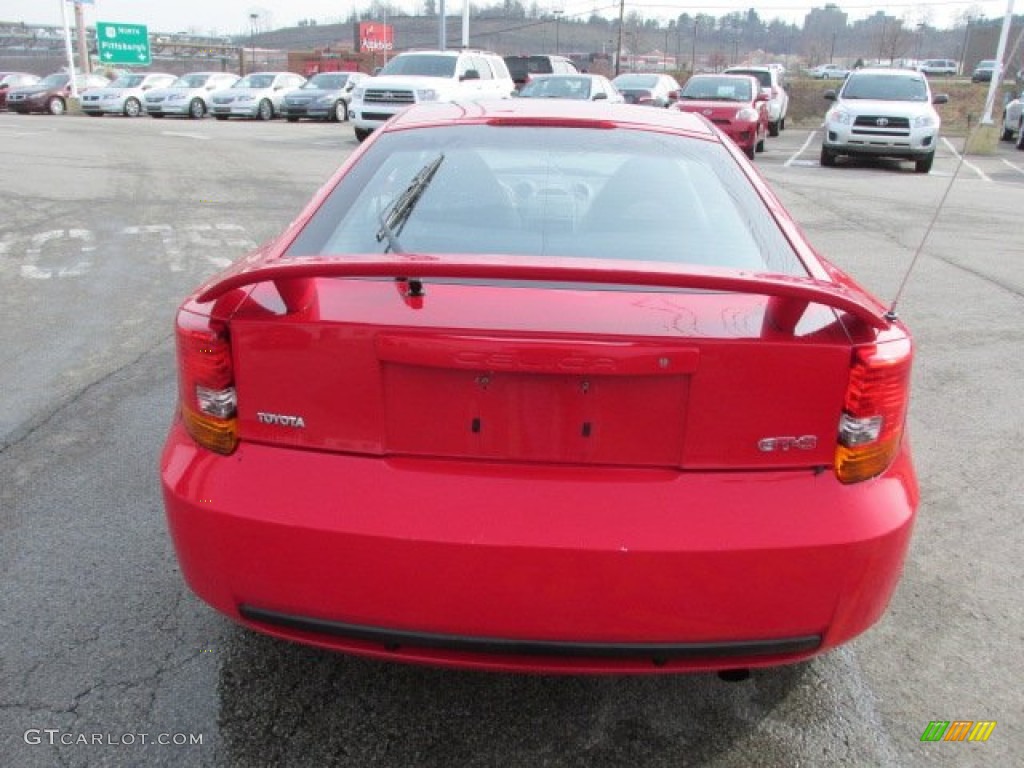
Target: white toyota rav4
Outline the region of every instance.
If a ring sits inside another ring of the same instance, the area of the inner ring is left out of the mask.
[[[933,105],[945,104],[949,100],[946,94],[932,95],[927,77],[922,73],[912,70],[890,69],[858,69],[850,74],[839,91],[826,91],[825,98],[836,103],[826,113],[820,160],[821,166],[834,166],[839,155],[885,157],[912,160],[918,173],[928,173],[931,169],[939,136],[941,120]]]
[[[461,49],[449,51],[410,51],[399,54],[389,61],[376,76],[362,80],[353,91],[349,114],[357,140],[362,141],[374,130],[400,111],[414,103],[429,101],[479,100],[510,97],[515,89],[515,84],[502,57],[487,51]]]

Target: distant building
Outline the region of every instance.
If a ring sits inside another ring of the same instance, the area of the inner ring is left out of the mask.
[[[835,4],[827,4],[822,8],[813,8],[805,17],[801,43],[801,51],[810,64],[832,62],[837,54],[844,50],[844,37],[846,36],[848,15]]]

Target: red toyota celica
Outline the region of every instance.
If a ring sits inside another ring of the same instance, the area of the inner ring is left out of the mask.
[[[372,134],[280,236],[203,285],[185,300],[176,319],[180,404],[162,456],[161,475],[170,530],[187,584],[207,603],[251,629],[299,642],[387,660],[489,669],[569,673],[648,673],[745,669],[804,660],[850,640],[881,618],[899,578],[919,500],[905,428],[913,347],[907,330],[884,306],[817,254],[737,146],[694,115],[560,99],[413,106]]]

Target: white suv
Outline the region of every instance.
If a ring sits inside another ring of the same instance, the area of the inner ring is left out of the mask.
[[[931,169],[939,136],[941,120],[933,105],[948,103],[947,94],[932,95],[927,78],[923,73],[907,69],[859,69],[850,74],[837,94],[834,90],[826,91],[825,98],[836,103],[826,114],[820,160],[822,166],[834,166],[838,155],[887,157],[914,160],[917,173],[928,173]]]
[[[770,96],[768,101],[769,123],[769,135],[773,137],[778,136],[780,131],[785,129],[785,120],[788,113],[789,97],[785,88],[784,75],[784,70],[774,64],[765,66],[743,66],[731,67],[724,70],[724,74],[736,74],[749,75],[757,78],[763,90],[770,89]]]
[[[414,103],[432,101],[480,100],[494,98],[510,98],[515,88],[515,84],[502,57],[492,52],[462,49],[449,51],[412,51],[401,53],[389,61],[376,76],[362,80],[353,91],[349,115],[354,124],[356,138],[362,142],[374,130],[400,111]]]

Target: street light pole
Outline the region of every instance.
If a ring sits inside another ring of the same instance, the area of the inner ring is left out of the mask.
[[[259,17],[257,13],[250,13],[250,66],[248,72],[243,71],[243,74],[251,73],[255,68],[255,46],[254,39],[257,21]]]
[[[556,55],[560,53],[560,19],[564,11],[556,9],[553,13],[555,17],[556,27],[556,40],[555,51]]]
[[[619,15],[619,20],[615,66],[615,76],[618,76],[621,72],[622,39],[624,18],[624,8],[625,0],[620,0]]]
[[[691,47],[691,64],[690,73],[691,75],[696,73],[695,64],[696,66],[696,52],[698,32],[698,21],[695,16],[693,23],[693,35]]]

